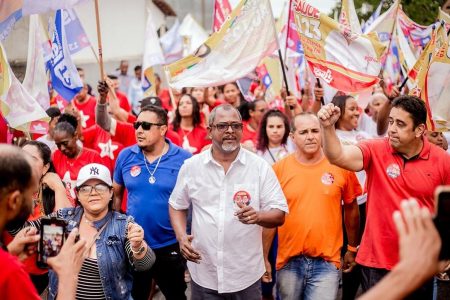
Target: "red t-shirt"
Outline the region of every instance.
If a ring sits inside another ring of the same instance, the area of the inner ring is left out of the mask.
[[[251,140],[256,147],[257,139],[257,131],[253,131],[253,129],[249,129],[250,127],[249,122],[245,122],[244,120],[243,125],[243,129],[241,142],[244,142],[248,140]]]
[[[163,108],[167,110],[167,111],[171,111],[172,109],[172,105],[170,95],[170,93],[168,89],[161,89],[161,90],[158,95],[162,103]]]
[[[0,263],[1,267],[0,278],[0,294],[2,300],[39,300],[40,298],[35,288],[30,279],[29,275],[25,272],[17,258],[11,255],[7,252],[0,248]]]
[[[432,213],[435,208],[434,191],[437,186],[450,184],[450,156],[442,149],[429,143],[427,139],[423,139],[424,145],[418,157],[405,162],[402,156],[391,147],[387,138],[383,139],[361,141],[358,147],[362,150],[364,169],[367,174],[366,184],[368,193],[367,202],[367,217],[366,226],[357,257],[357,262],[362,265],[375,268],[391,269],[398,263],[398,237],[392,217],[393,212],[400,209],[400,202],[404,199],[415,197],[421,206],[428,207]]]
[[[81,117],[81,125],[83,129],[88,128],[94,125],[95,123],[96,100],[94,96],[89,96],[87,100],[82,103],[79,103],[75,98],[72,102],[75,107],[80,111]]]
[[[113,172],[116,160],[118,155],[123,148],[122,144],[112,140],[111,134],[103,129],[96,124],[87,129],[82,131],[83,137],[83,145],[88,148],[92,149],[98,152],[106,165],[108,166],[111,172]]]
[[[72,159],[62,154],[62,152],[58,149],[54,152],[53,157],[53,163],[55,167],[57,173],[65,184],[67,189],[70,193],[70,196],[74,199],[69,199],[74,206],[76,180],[80,169],[84,166],[88,164],[93,163],[105,164],[103,159],[100,157],[99,153],[93,150],[83,147],[80,155],[78,158]]]
[[[211,105],[209,105],[210,109],[211,110],[216,107],[222,104],[225,104],[226,102],[219,99],[215,99],[215,102]]]
[[[7,143],[8,129],[7,123],[2,114],[0,112],[0,143]]]
[[[176,132],[180,137],[182,141],[182,148],[193,154],[199,154],[203,148],[211,143],[211,140],[207,139],[207,131],[204,127],[196,126],[191,132],[183,130],[181,127]]]
[[[116,94],[119,101],[119,106],[123,109],[129,113],[131,112],[131,107],[128,99],[126,95],[123,93],[119,91],[116,91]]]
[[[127,147],[136,144],[135,130],[132,124],[124,122],[117,121],[116,131],[113,137],[113,141],[120,143],[125,147]],[[176,145],[181,147],[181,139],[177,133],[170,129],[168,129],[166,133],[166,137],[171,140],[172,143]],[[134,117],[132,122],[136,121],[136,117],[132,116]],[[128,115],[131,116],[133,115]]]

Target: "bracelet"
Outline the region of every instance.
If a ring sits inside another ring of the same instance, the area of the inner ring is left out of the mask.
[[[141,246],[137,251],[133,250],[133,247],[130,245],[131,252],[134,254],[138,255],[143,253],[145,249],[145,245],[143,242]]]
[[[358,251],[359,247],[360,246],[354,247],[350,245],[347,245],[347,251],[353,252],[356,253]]]

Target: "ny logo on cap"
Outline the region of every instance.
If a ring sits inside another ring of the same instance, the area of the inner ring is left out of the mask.
[[[99,169],[96,167],[91,167],[90,170],[90,175],[99,175]]]

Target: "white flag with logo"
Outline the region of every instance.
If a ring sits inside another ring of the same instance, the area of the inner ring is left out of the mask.
[[[172,88],[179,89],[183,87],[205,87],[221,85],[241,78],[253,71],[263,58],[271,54],[278,49],[278,41],[270,4],[268,0],[259,1],[255,0],[242,0],[232,12],[229,19],[224,23],[219,31],[212,34],[192,55],[165,67],[169,78],[169,83]]]

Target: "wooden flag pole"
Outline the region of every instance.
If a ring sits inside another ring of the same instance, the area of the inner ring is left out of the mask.
[[[101,33],[100,26],[99,9],[98,0],[95,0],[95,4],[96,24],[97,29],[98,49],[98,56],[100,71],[100,80],[103,80],[105,75],[104,72],[103,57],[102,50],[102,46]]]

